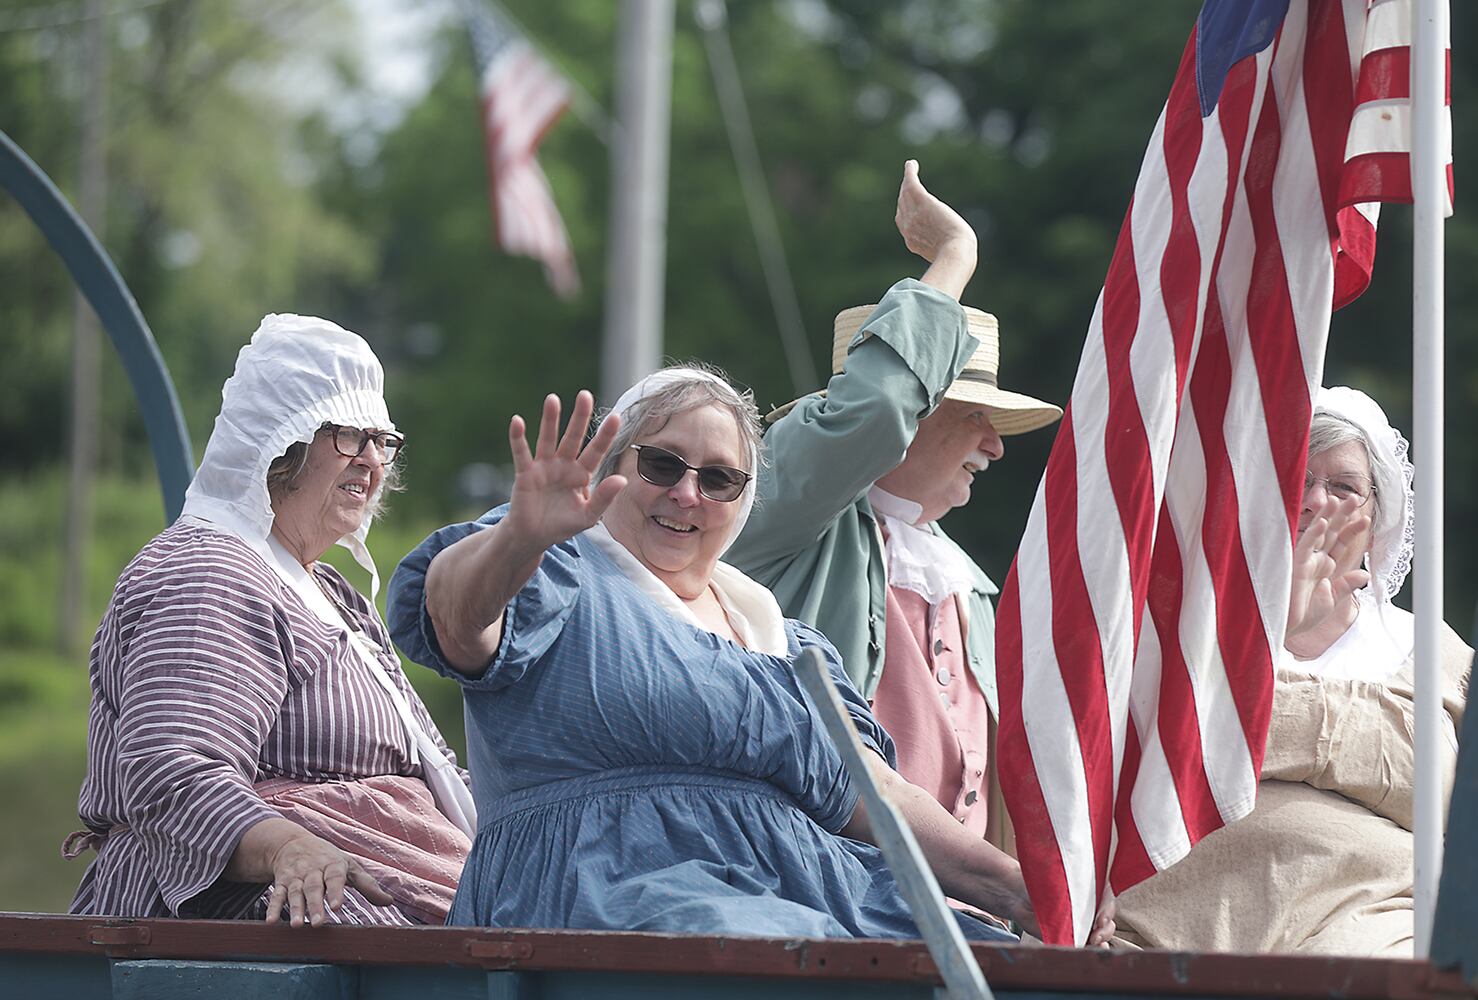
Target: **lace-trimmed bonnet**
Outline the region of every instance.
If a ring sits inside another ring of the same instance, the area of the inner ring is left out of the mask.
[[[1413,467],[1408,457],[1409,443],[1390,423],[1381,407],[1368,394],[1349,387],[1321,387],[1316,399],[1315,413],[1325,412],[1351,423],[1362,432],[1368,445],[1371,470],[1376,492],[1377,514],[1366,564],[1371,577],[1369,588],[1379,604],[1388,604],[1401,589],[1410,570],[1414,541]]]
[[[288,314],[268,314],[239,354],[234,371],[222,388],[223,401],[200,466],[187,492],[183,513],[234,533],[256,548],[265,545],[274,520],[266,479],[269,465],[295,442],[310,443],[323,422],[388,431],[394,430],[383,395],[383,367],[363,338],[324,319]],[[372,599],[380,581],[366,544],[371,519],[366,518],[356,531],[338,541],[372,577]]]

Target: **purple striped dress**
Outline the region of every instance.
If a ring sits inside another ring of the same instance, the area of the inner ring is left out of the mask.
[[[253,783],[277,777],[309,782],[347,781],[381,775],[422,776],[396,708],[341,632],[327,628],[241,539],[195,524],[177,523],[148,543],[122,572],[91,649],[88,765],[78,809],[99,851],[80,884],[70,912],[113,916],[264,917],[264,885],[227,882],[222,874],[243,832],[262,819],[281,816],[253,790]],[[318,563],[314,573],[332,600],[386,651],[391,648],[386,630],[371,606],[333,568]],[[411,923],[393,906],[375,906],[350,888],[338,920],[357,923]],[[381,658],[427,732],[454,758],[391,652]]]

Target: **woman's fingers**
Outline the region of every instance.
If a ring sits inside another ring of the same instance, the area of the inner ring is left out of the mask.
[[[618,475],[612,475],[600,482],[591,493],[588,503],[587,510],[592,524],[600,519],[605,511],[625,487],[627,483],[626,477]]]
[[[389,905],[394,903],[394,898],[367,872],[357,863],[351,861],[347,874],[349,884],[363,895],[370,902],[377,905]]]
[[[1342,597],[1360,589],[1370,583],[1370,575],[1365,569],[1356,569],[1343,574],[1338,583],[1338,588]]]
[[[557,450],[557,455],[562,459],[573,461],[579,457],[584,438],[594,409],[593,395],[587,390],[580,390],[576,395],[573,409]]]
[[[324,872],[324,901],[329,908],[336,911],[342,907],[344,890],[349,871],[349,863],[330,865]]]
[[[561,404],[559,397],[552,393],[545,396],[534,455],[535,459],[543,459],[552,455],[556,449],[556,442],[558,438]]]
[[[1357,539],[1361,537],[1369,526],[1371,519],[1367,516],[1351,507],[1350,511],[1341,511],[1336,514],[1331,526],[1333,530],[1326,547],[1330,555],[1337,562],[1343,563],[1348,556],[1352,554]]]
[[[602,421],[593,437],[580,454],[579,463],[592,475],[608,453],[621,426],[621,417],[613,412]]]
[[[303,926],[305,909],[304,882],[303,878],[293,878],[288,881],[287,892],[287,899],[290,918],[290,926],[295,928]]]
[[[1318,560],[1323,554],[1329,529],[1329,522],[1321,516],[1317,516],[1307,527],[1295,547],[1295,575],[1296,579],[1301,568],[1307,574],[1317,566]]]
[[[271,924],[280,922],[282,910],[286,902],[287,894],[286,884],[280,882],[271,886],[268,899],[266,919],[266,923]]]
[[[311,926],[320,926],[325,922],[324,899],[324,878],[322,870],[312,870],[304,877],[304,891],[305,915],[308,922]]]
[[[530,451],[526,436],[526,424],[523,417],[515,414],[510,420],[509,427],[509,434],[510,450],[516,475],[526,470],[532,463],[533,457]]]

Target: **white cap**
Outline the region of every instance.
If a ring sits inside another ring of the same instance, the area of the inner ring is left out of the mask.
[[[255,547],[266,542],[274,521],[266,479],[269,465],[295,442],[309,443],[323,423],[394,431],[383,396],[383,368],[364,339],[324,319],[288,314],[268,314],[238,355],[234,372],[222,388],[223,401],[200,466],[186,494],[183,512],[236,534]],[[353,533],[338,541],[372,577],[372,596],[378,588],[378,575],[365,543],[371,520],[367,517]]]

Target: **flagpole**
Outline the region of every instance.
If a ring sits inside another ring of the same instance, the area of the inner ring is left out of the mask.
[[[1415,958],[1428,957],[1443,852],[1440,750],[1441,687],[1440,638],[1443,618],[1444,362],[1444,219],[1447,188],[1444,143],[1447,0],[1419,0],[1413,7],[1412,101],[1413,123],[1411,170],[1414,208],[1413,296],[1414,438],[1416,450],[1414,595],[1415,625],[1415,721],[1414,860]]]
[[[601,401],[610,406],[629,385],[659,367],[662,348],[672,71],[671,58],[675,0],[625,0],[622,6],[617,72],[618,125],[611,144],[612,162],[610,229],[608,237],[606,305],[601,377]]]

